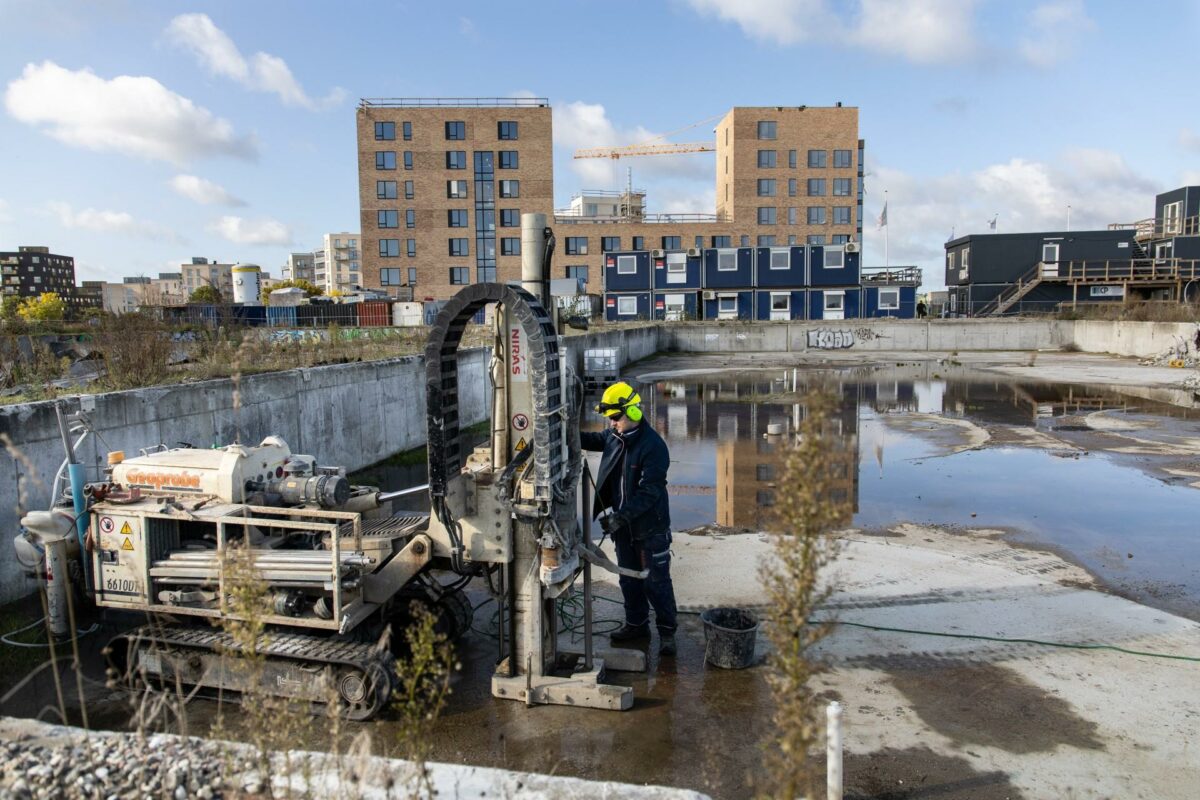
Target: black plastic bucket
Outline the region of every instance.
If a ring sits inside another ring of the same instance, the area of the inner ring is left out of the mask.
[[[751,666],[755,659],[756,636],[759,625],[757,618],[751,612],[734,608],[715,608],[704,611],[700,616],[704,626],[706,660],[714,666],[726,669],[741,669]]]

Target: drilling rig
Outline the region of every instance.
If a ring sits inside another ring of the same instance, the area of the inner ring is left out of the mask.
[[[498,601],[498,647],[492,695],[521,702],[624,710],[632,707],[633,689],[605,683],[605,670],[644,671],[645,655],[639,651],[597,649],[592,638],[591,565],[640,578],[646,574],[617,568],[591,543],[587,468],[578,444],[582,386],[566,360],[548,289],[554,238],[543,214],[522,215],[522,284],[479,283],[465,288],[446,304],[431,329],[425,351],[430,513],[391,515],[392,493],[350,484],[344,468],[320,465],[314,456],[293,454],[284,439],[269,435],[256,446],[234,444],[209,450],[165,447],[130,458],[113,451],[103,480],[85,484],[66,422],[61,425],[70,479],[52,510],[29,513],[15,542],[23,564],[35,564],[48,578],[52,630],[70,632],[62,617],[74,579],[97,607],[145,614],[150,622],[117,635],[108,647],[113,665],[145,686],[182,686],[222,692],[266,691],[363,721],[385,710],[396,680],[396,662],[382,642],[386,630],[407,624],[409,602],[420,602],[433,609],[450,638],[469,631],[473,610],[463,591],[473,579]],[[489,441],[467,453],[460,422],[458,348],[467,323],[484,306],[494,306]],[[270,606],[256,619],[266,627],[252,646],[226,631],[226,621],[246,622],[246,610],[232,598],[239,570],[248,570],[265,590]],[[579,650],[561,647],[554,602],[582,579],[585,633]],[[391,630],[391,641],[403,640],[403,630]],[[257,668],[246,668],[250,648]]]

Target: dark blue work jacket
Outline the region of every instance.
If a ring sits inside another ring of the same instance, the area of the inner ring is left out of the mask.
[[[670,530],[669,504],[666,486],[669,463],[669,451],[661,436],[647,423],[643,422],[621,437],[610,428],[600,432],[580,432],[581,446],[587,450],[603,452],[596,482],[597,491],[593,506],[593,518],[597,517],[604,508],[611,508],[624,519],[635,540],[641,540]]]

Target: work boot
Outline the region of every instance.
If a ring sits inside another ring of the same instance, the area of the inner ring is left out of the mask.
[[[675,656],[677,651],[675,637],[674,633],[660,634],[660,640],[659,655],[667,657],[671,657]]]
[[[631,641],[632,640],[646,638],[649,636],[649,628],[648,623],[635,626],[625,623],[618,629],[609,634],[610,641],[615,642]]]

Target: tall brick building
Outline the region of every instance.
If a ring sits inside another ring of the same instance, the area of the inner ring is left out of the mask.
[[[99,307],[99,303],[92,293],[78,291],[76,286],[74,257],[51,253],[46,246],[20,246],[16,252],[0,252],[0,296],[14,296],[22,298],[35,298],[44,293],[56,293],[65,303],[69,313],[76,313],[86,308]]]
[[[858,137],[858,109],[850,107],[735,107],[724,116],[715,131],[717,206],[712,214],[652,214],[640,203],[580,203],[554,214],[551,108],[544,98],[509,99],[424,99],[362,100],[357,112],[363,286],[388,290],[411,285],[417,298],[445,299],[469,282],[518,280],[520,273],[520,215],[536,211],[550,216],[558,240],[551,276],[585,278],[590,292],[600,293],[605,252],[710,247],[768,247],[811,244],[836,244],[862,240],[862,142]]]

